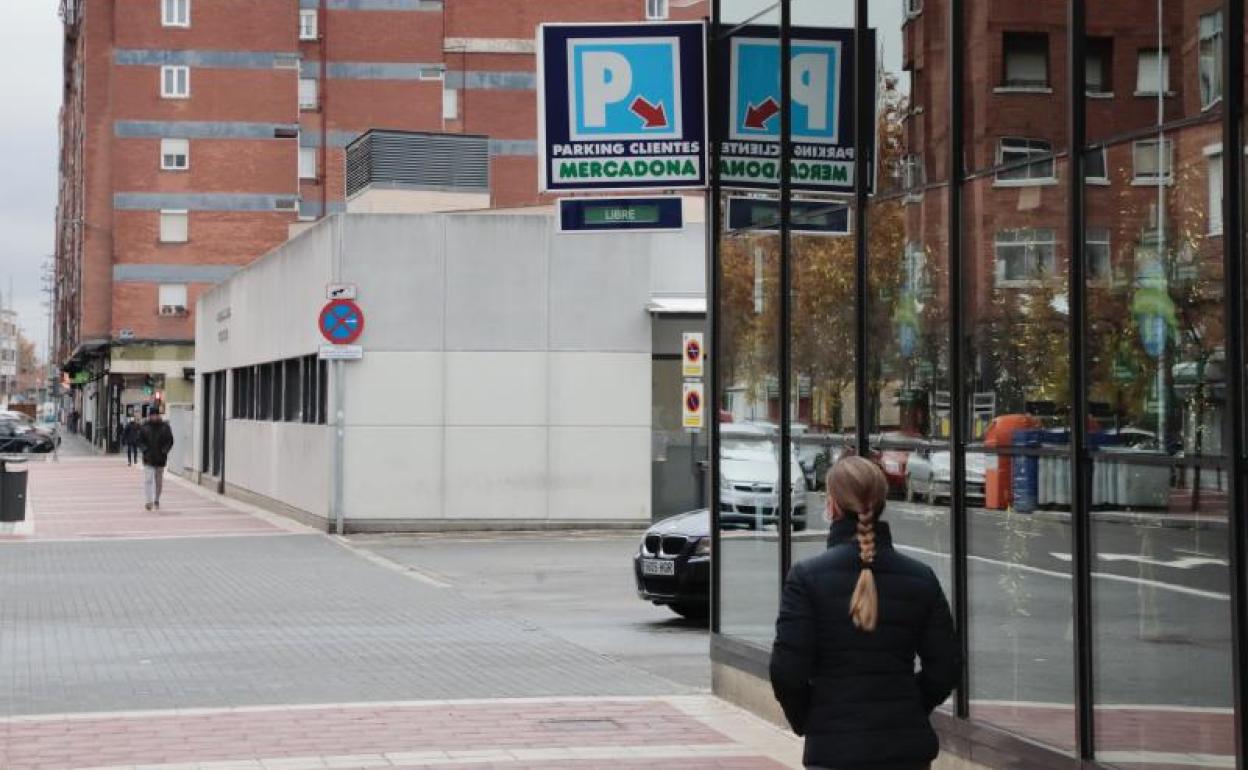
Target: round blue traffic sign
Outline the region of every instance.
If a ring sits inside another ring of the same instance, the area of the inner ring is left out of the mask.
[[[319,329],[323,337],[330,342],[336,344],[349,344],[355,341],[364,330],[364,317],[362,311],[356,303],[350,300],[341,299],[327,303],[320,314]]]

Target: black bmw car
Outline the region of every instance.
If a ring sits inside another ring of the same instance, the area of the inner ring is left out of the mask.
[[[670,517],[655,524],[646,531],[634,560],[634,569],[639,596],[657,605],[665,605],[684,617],[705,617],[709,610],[709,597],[711,544],[709,510],[703,509]]]

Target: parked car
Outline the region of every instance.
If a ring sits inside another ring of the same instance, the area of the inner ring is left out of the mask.
[[[59,436],[57,435],[55,423],[38,423],[24,412],[9,410],[0,410],[0,422],[12,423],[15,432],[22,433],[33,431],[47,438],[55,443],[59,442]]]
[[[750,432],[731,432],[721,431],[720,456],[720,518],[723,523],[747,525],[757,529],[778,523],[779,497],[778,485],[780,472],[776,446],[770,438]],[[793,530],[798,531],[806,529],[807,489],[806,477],[794,451],[790,455],[791,492]]]
[[[709,509],[701,509],[667,518],[651,526],[644,535],[634,559],[634,572],[639,597],[660,606],[666,606],[684,617],[704,617],[709,609],[710,564],[711,546]]]
[[[906,466],[905,495],[907,501],[913,502],[920,498],[931,504],[951,497],[951,453],[946,450],[912,453]],[[967,498],[982,500],[985,494],[985,479],[987,464],[987,456],[981,453],[966,453],[966,479],[965,494]]]
[[[12,419],[0,417],[0,454],[9,454],[44,453],[53,451],[55,444],[55,439],[39,430]]]

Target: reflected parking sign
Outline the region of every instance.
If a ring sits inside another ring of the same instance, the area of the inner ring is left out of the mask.
[[[794,142],[837,143],[840,115],[839,91],[841,87],[841,41],[794,40],[791,45],[792,135]],[[731,112],[734,117],[730,137],[743,140],[762,138],[779,140],[779,122],[780,51],[778,41],[753,38],[733,38],[734,65],[731,72]]]
[[[705,26],[700,23],[637,24],[543,24],[539,29],[539,160],[542,191],[670,189],[706,187]]]
[[[855,190],[855,160],[858,153],[866,153],[869,166],[874,162],[874,134],[855,138],[854,107],[855,32],[849,28],[794,28],[789,62],[792,149],[788,163],[794,192],[851,193]],[[716,86],[718,95],[727,106],[719,159],[719,175],[725,187],[756,190],[777,190],[782,166],[779,159],[781,63],[777,29],[765,26],[746,26],[733,30],[730,44],[723,48],[721,63],[727,75]],[[874,71],[875,31],[865,29],[863,39],[868,66]],[[868,191],[873,188],[873,174],[863,180]],[[874,104],[873,97],[863,103]]]

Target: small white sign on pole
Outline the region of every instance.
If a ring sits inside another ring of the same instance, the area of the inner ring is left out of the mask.
[[[683,387],[682,409],[683,419],[683,427],[690,432],[699,432],[703,427],[704,422],[703,411],[704,394],[702,382],[684,382]]]
[[[702,377],[704,370],[704,352],[703,333],[699,332],[683,332],[682,357],[682,371],[684,377]]]
[[[324,360],[359,360],[363,358],[363,346],[359,345],[321,345],[319,351],[319,359]]]
[[[356,284],[342,283],[332,283],[327,285],[326,290],[326,300],[349,299],[353,300],[357,298],[358,288]]]

